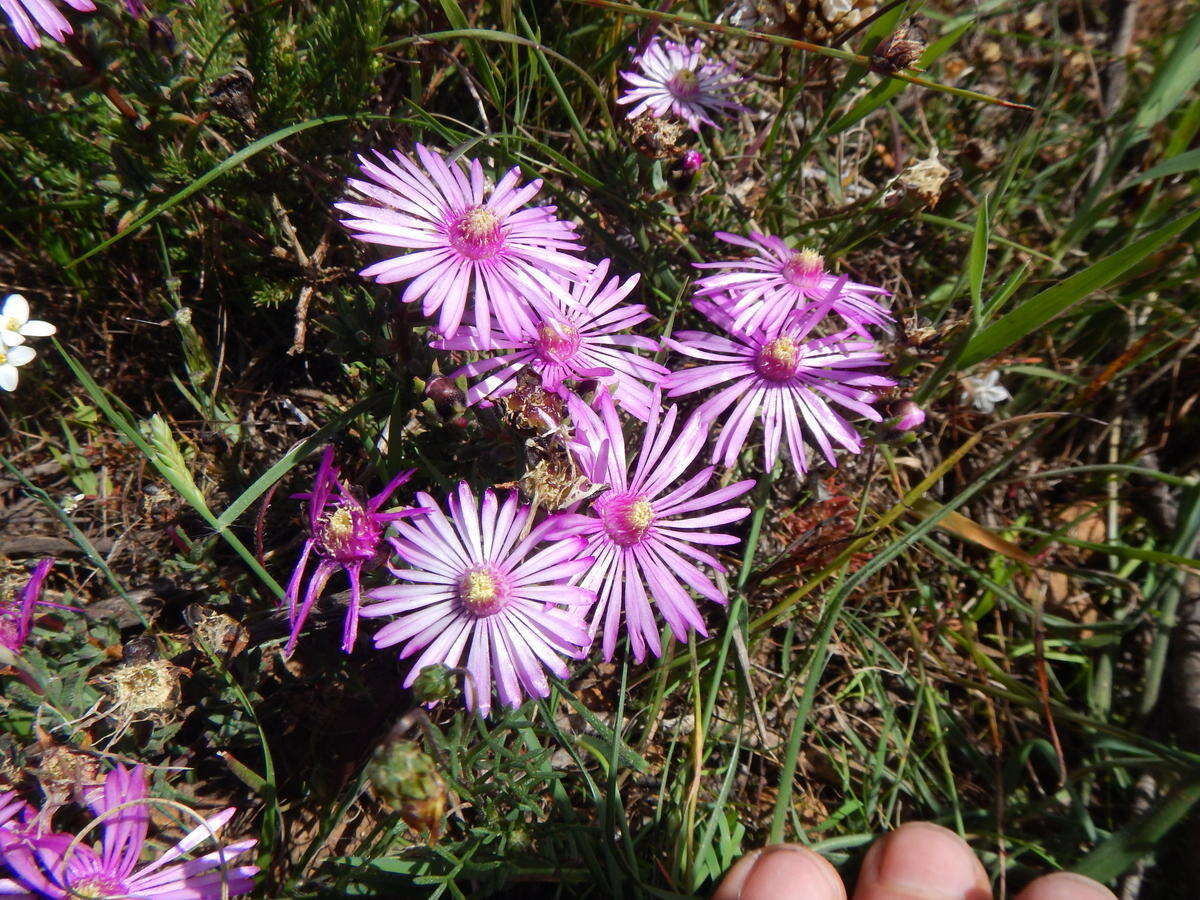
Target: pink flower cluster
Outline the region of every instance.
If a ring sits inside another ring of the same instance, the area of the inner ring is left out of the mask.
[[[413,659],[406,685],[428,666],[444,665],[463,674],[467,707],[487,715],[496,701],[507,708],[549,693],[548,672],[562,678],[599,636],[603,659],[612,660],[623,632],[636,661],[660,652],[664,624],[679,641],[708,630],[697,598],[726,604],[718,550],[740,541],[725,529],[750,515],[749,507],[733,505],[755,482],[718,477],[717,465],[735,467],[755,420],[763,424],[764,468],[771,471],[785,437],[795,470],[805,472],[812,445],[834,466],[837,448],[858,453],[863,443],[847,416],[879,421],[876,391],[892,385],[869,329],[890,327],[885,290],[831,274],[820,256],[764,234],[718,236],[753,255],[701,265],[716,272],[698,280],[693,304],[721,333],[682,331],[664,342],[629,332],[652,317],[645,305],[628,302],[639,279],[613,274],[611,261],[587,262],[574,225],[557,217],[555,206],[529,206],[542,184],[523,185],[515,168],[493,185],[480,160],[452,159],[417,144],[414,159],[397,152],[361,158],[363,177],[350,180],[353,198],[337,205],[356,238],[402,251],[367,267],[362,274],[383,283],[403,283],[401,300],[417,302],[432,321],[432,349],[473,356],[447,377],[467,381],[466,405],[498,403],[533,372],[542,389],[561,398],[568,414],[561,428],[552,416],[539,440],[555,442],[577,467],[583,488],[559,511],[541,515],[513,494],[476,493],[463,483],[442,499],[418,492],[415,509],[386,513],[379,508],[408,472],[366,503],[338,480],[327,453],[308,499],[310,535],[287,593],[294,645],[312,604],[339,565],[348,571],[352,588],[342,647],[352,649],[358,616],[389,620],[374,634],[374,645]],[[385,558],[394,583],[370,590],[359,608],[361,570]],[[646,356],[669,348],[697,364],[674,372]],[[690,412],[663,399],[720,388]],[[314,554],[319,562],[300,600],[304,570]],[[637,423],[627,438],[621,412]],[[709,465],[695,463],[708,450]]]

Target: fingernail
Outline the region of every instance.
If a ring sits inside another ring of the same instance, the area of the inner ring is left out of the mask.
[[[803,847],[782,844],[765,847],[754,862],[741,887],[737,900],[845,900],[846,894],[840,878],[830,863],[818,854]]]
[[[881,852],[876,859],[875,886],[902,893],[908,893],[932,900],[943,897],[947,900],[964,900],[987,884],[986,876],[973,851],[957,834],[939,826],[916,822],[905,824],[884,839]]]
[[[1028,886],[1019,896],[1017,900],[1115,900],[1115,894],[1094,880],[1075,873],[1061,872],[1039,878]]]

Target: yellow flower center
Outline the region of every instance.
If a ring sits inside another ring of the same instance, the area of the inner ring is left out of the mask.
[[[654,519],[654,508],[649,500],[630,492],[611,492],[601,498],[597,506],[602,524],[609,537],[620,547],[629,547],[641,543],[650,529]]]
[[[823,268],[823,257],[817,250],[810,248],[804,248],[799,253],[796,260],[799,268],[803,271],[815,271]]]
[[[495,579],[488,572],[473,572],[468,575],[467,584],[464,600],[471,605],[479,605],[495,599],[496,587]]]
[[[336,541],[343,539],[350,535],[354,527],[353,515],[347,507],[341,505],[328,517],[327,530],[327,538]]]
[[[505,581],[502,576],[489,566],[482,565],[465,572],[459,583],[459,597],[468,612],[479,618],[493,615],[505,607],[509,599]]]
[[[460,227],[464,236],[474,240],[481,240],[490,237],[499,226],[500,220],[495,214],[483,207],[476,207],[465,214],[461,222]]]
[[[643,499],[639,499],[630,505],[628,516],[628,522],[635,529],[639,531],[643,531],[648,527],[652,520],[653,516],[653,507],[649,502]]]
[[[669,87],[678,95],[686,97],[697,93],[699,86],[699,80],[695,71],[688,68],[683,68],[676,71],[670,80]]]

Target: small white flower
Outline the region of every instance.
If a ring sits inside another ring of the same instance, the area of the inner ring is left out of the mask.
[[[1011,393],[999,383],[999,371],[993,370],[980,377],[963,377],[962,382],[963,387],[962,398],[963,402],[970,401],[977,410],[984,413],[993,413],[996,404],[1011,399]]]
[[[27,337],[43,337],[53,335],[56,331],[55,326],[47,322],[29,319],[30,309],[27,301],[21,294],[10,294],[0,308],[0,346],[14,347],[23,344]]]
[[[7,347],[0,343],[0,389],[7,391],[13,391],[18,385],[18,367],[27,364],[35,358],[36,354],[32,348],[24,346]]]

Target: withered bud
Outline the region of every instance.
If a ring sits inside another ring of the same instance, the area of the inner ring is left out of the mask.
[[[439,414],[446,418],[453,415],[457,406],[462,404],[464,400],[464,395],[454,381],[444,376],[436,376],[428,381],[425,387],[425,396],[432,400]]]
[[[560,396],[543,388],[541,376],[532,368],[526,367],[519,372],[516,378],[516,386],[512,392],[500,399],[497,405],[506,424],[522,435],[544,435],[555,432],[561,425],[566,417],[566,403]]]
[[[631,122],[631,143],[638,152],[652,159],[666,159],[676,155],[679,151],[678,143],[684,132],[683,123],[672,119],[643,114]]]
[[[167,56],[174,55],[176,47],[176,40],[172,25],[168,17],[155,15],[147,21],[147,34],[149,46],[153,52]]]
[[[216,110],[242,123],[252,130],[256,125],[256,102],[254,96],[254,79],[252,73],[244,67],[236,66],[229,72],[212,81],[205,89],[206,95]]]
[[[902,28],[879,43],[873,52],[869,66],[870,70],[881,75],[893,75],[911,66],[925,50],[925,45],[915,37],[915,33],[907,28]]]
[[[368,779],[381,803],[399,814],[403,821],[416,831],[428,834],[430,843],[436,842],[441,832],[447,804],[447,789],[434,761],[412,742],[401,738],[390,738],[376,748],[367,767]]]

